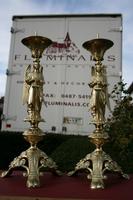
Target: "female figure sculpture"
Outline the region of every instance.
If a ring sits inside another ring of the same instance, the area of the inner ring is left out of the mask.
[[[32,121],[30,122],[39,121],[37,122],[42,121],[40,114],[41,109],[43,100],[43,87],[44,81],[43,72],[43,68],[39,63],[35,62],[34,62],[33,66],[29,65],[26,70],[25,75],[24,85],[23,96],[23,104],[27,103],[27,107],[28,117],[26,120],[27,121]]]
[[[111,110],[110,107],[108,94],[107,87],[106,69],[106,67],[104,66],[102,66],[101,62],[96,61],[95,68],[93,65],[91,71],[92,79],[91,83],[89,85],[92,89],[90,100],[90,107],[93,118],[95,124],[103,124],[105,121],[105,109],[106,105],[108,106],[109,110]]]

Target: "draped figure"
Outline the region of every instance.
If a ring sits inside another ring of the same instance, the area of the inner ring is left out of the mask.
[[[27,103],[28,108],[27,113],[28,111],[28,117],[29,121],[33,121],[37,120],[40,121],[40,113],[43,100],[43,86],[44,82],[43,71],[43,67],[38,63],[34,63],[33,66],[29,65],[26,70],[25,73],[24,83],[23,88],[23,104]]]
[[[106,105],[108,106],[109,110],[111,110],[110,108],[109,97],[107,89],[107,84],[106,71],[106,67],[104,66],[100,66],[102,65],[98,63],[95,67],[93,65],[91,70],[92,78],[92,82],[89,84],[92,89],[90,100],[90,107],[94,122],[99,123],[104,123],[105,121],[105,109]]]

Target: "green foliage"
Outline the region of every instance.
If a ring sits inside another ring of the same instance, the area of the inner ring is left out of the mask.
[[[115,153],[116,151],[117,153],[117,159],[119,159],[124,163],[122,163],[124,166],[128,164],[129,165],[128,168],[130,172],[130,169],[129,168],[133,168],[132,155],[133,157],[133,102],[131,97],[127,92],[125,88],[126,83],[125,85],[123,82],[119,82],[119,83],[115,85],[111,95],[114,100],[116,103],[116,105],[112,114],[112,118],[111,116],[107,121],[105,128],[105,129],[109,134],[111,139],[111,143],[110,144]]]
[[[81,158],[85,157],[85,155],[91,152],[94,148],[93,144],[89,142],[88,137],[86,136],[71,136],[71,138],[67,140],[67,141],[63,143],[58,147],[55,150],[51,155],[51,156],[56,162],[59,167],[60,170],[66,172],[70,171],[74,169],[76,164]]]
[[[29,147],[28,143],[25,142],[21,133],[7,132],[0,132],[0,169],[2,169],[7,168],[10,162],[23,151]]]
[[[70,135],[56,134],[48,133],[50,134],[46,134],[41,142],[38,143],[38,147],[42,150],[47,154],[49,155],[57,148],[65,142],[71,138],[71,136]]]

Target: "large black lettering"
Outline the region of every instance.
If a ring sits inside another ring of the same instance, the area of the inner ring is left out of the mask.
[[[78,61],[82,60],[86,61],[85,57],[82,55],[78,58]]]
[[[66,59],[67,57],[67,60],[73,60],[74,62],[75,56],[76,55],[67,55]]]
[[[52,60],[50,61],[56,60],[56,56],[54,55],[47,55],[46,60]]]

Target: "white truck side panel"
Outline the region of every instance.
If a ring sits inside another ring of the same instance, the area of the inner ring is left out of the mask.
[[[40,127],[46,132],[54,132],[61,133],[64,131],[69,134],[87,134],[93,130],[93,125],[89,124],[92,118],[89,111],[89,98],[91,91],[88,85],[91,79],[91,66],[95,64],[91,59],[91,55],[81,45],[86,41],[96,38],[96,34],[99,33],[100,37],[112,40],[114,42],[114,46],[105,53],[103,64],[107,65],[107,69],[109,88],[110,93],[115,83],[121,80],[122,66],[122,18],[120,14],[108,15],[83,15],[41,16],[14,16],[13,21],[11,41],[8,71],[6,90],[4,108],[4,119],[2,123],[2,130],[17,131],[23,131],[30,125],[22,120],[27,116],[26,105],[22,105],[22,97],[24,73],[27,66],[32,63],[30,50],[23,45],[20,41],[24,38],[35,34],[35,32],[39,35],[50,38],[53,42],[53,45],[46,49],[40,63],[44,66],[44,75],[45,81],[44,90],[45,104],[43,105],[41,113],[46,122],[44,123],[40,123]],[[113,109],[113,101],[110,99],[112,107]],[[107,117],[109,113],[107,110]]]

